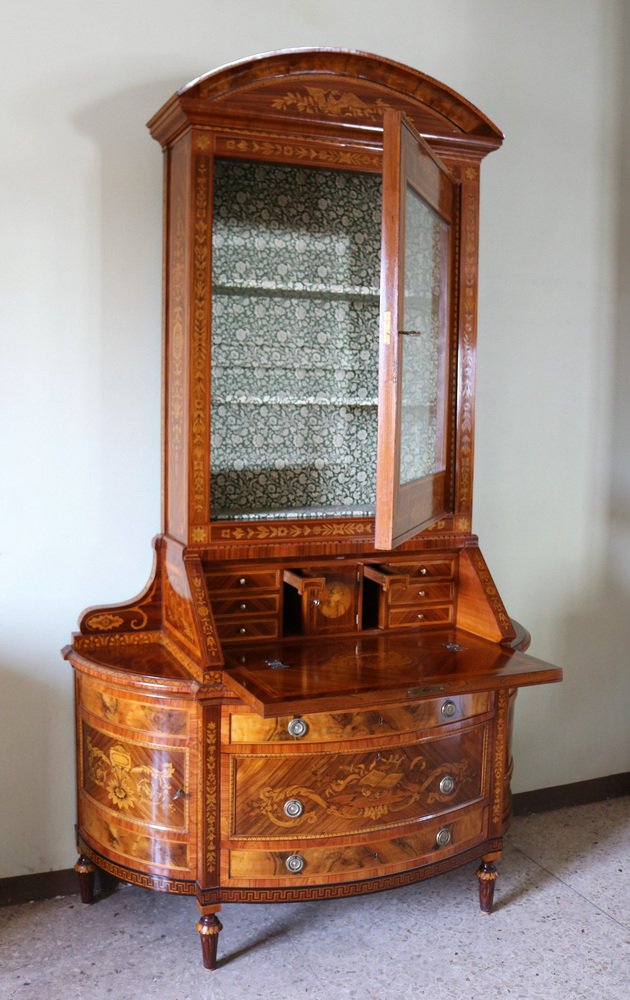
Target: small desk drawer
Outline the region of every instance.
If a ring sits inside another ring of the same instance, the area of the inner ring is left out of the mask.
[[[403,575],[413,579],[454,578],[456,562],[454,558],[435,558],[427,557],[426,559],[409,562],[383,563],[382,568],[388,573],[394,575]]]
[[[250,570],[246,568],[231,567],[222,572],[214,572],[206,574],[207,589],[211,595],[225,591],[236,591],[243,593],[260,590],[270,590],[279,588],[280,582],[280,570]]]
[[[279,622],[277,617],[267,618],[244,617],[242,618],[216,619],[216,625],[221,641],[246,641],[258,638],[276,638],[279,633]]]
[[[236,616],[242,617],[252,615],[273,615],[279,611],[279,595],[275,594],[262,596],[243,594],[238,596],[223,599],[219,598],[212,601],[212,607],[216,618]]]
[[[392,628],[407,626],[415,626],[428,627],[433,625],[449,623],[453,621],[453,605],[445,606],[428,606],[421,609],[417,607],[407,608],[403,607],[388,609],[388,625]]]
[[[417,580],[412,583],[404,584],[393,584],[388,591],[389,606],[396,605],[423,604],[427,602],[447,602],[452,600],[453,594],[453,587],[451,583],[425,583]]]

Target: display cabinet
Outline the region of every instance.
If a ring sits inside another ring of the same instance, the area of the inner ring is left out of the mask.
[[[96,870],[138,885],[197,898],[204,965],[215,968],[221,902],[330,899],[403,886],[477,859],[481,909],[491,910],[496,867],[510,810],[512,712],[518,687],[560,680],[561,670],[526,654],[528,634],[510,620],[471,530],[480,161],[502,143],[501,133],[477,108],[432,78],[386,59],[341,50],[298,50],[262,56],[216,70],[179,91],[148,124],[164,151],[164,323],[163,530],[156,540],[153,572],[144,593],[129,602],[86,610],[66,654],[76,673],[79,878],[84,901],[92,900]]]

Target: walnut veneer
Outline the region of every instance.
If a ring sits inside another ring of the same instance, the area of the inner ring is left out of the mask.
[[[459,95],[421,73],[375,56],[336,50],[303,50],[262,56],[215,71],[179,91],[148,124],[165,153],[164,523],[148,588],[131,602],[86,610],[65,656],[76,671],[79,878],[84,902],[93,900],[95,871],[149,888],[196,897],[204,965],[215,967],[221,902],[327,899],[393,888],[430,877],[477,858],[481,909],[489,912],[510,804],[512,716],[518,687],[560,680],[560,669],[527,655],[528,634],[510,620],[471,530],[479,173],[481,159],[503,141],[497,127]]]

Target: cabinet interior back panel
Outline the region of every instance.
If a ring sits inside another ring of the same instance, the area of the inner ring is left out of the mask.
[[[351,515],[370,515],[374,511],[377,414],[381,203],[381,175],[234,160],[216,160],[214,182],[212,375],[211,518],[228,518]]]

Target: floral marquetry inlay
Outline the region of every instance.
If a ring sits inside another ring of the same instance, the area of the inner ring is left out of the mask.
[[[130,810],[137,812],[139,805],[151,810],[155,806],[172,813],[176,809],[172,800],[174,767],[170,761],[157,767],[135,762],[132,749],[121,743],[113,744],[106,753],[88,737],[87,744],[87,772],[89,782],[105,790],[108,802],[122,812]]]
[[[368,103],[352,92],[327,89],[317,87],[307,86],[300,90],[290,91],[272,101],[274,109],[283,111],[294,109],[303,114],[315,115],[320,114],[354,120],[375,120],[381,118],[388,105],[379,98]]]

